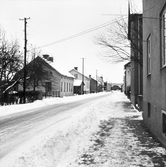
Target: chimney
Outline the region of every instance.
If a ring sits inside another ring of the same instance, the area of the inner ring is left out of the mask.
[[[74,67],[74,69],[78,71],[78,67]]]
[[[53,62],[53,57],[48,57],[48,59],[47,60],[51,62]]]
[[[89,75],[89,79],[91,79],[91,75]]]
[[[43,57],[44,59],[48,60],[49,56],[48,54],[44,54]]]

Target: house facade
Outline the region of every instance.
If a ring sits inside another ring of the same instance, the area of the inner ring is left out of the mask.
[[[73,96],[74,94],[74,76],[69,73],[64,67],[60,66],[57,64],[48,62],[53,68],[61,74],[60,87],[60,97],[67,96]]]
[[[111,91],[112,85],[112,84],[108,82],[104,82],[104,91],[109,91],[107,92]]]
[[[73,96],[74,90],[73,91],[74,87],[73,85],[74,83],[74,78],[72,77],[62,75],[61,78],[60,84],[61,82],[60,90],[61,88],[60,93],[60,97],[67,96]]]
[[[166,0],[155,1],[157,0],[143,0],[143,38],[144,42],[143,49],[143,117],[144,121],[151,131],[166,147]]]
[[[49,61],[50,58],[49,57],[45,58],[37,56],[33,61],[32,61],[28,64],[27,65],[27,71],[26,88],[26,92],[31,91],[41,91],[43,96],[63,97],[64,96],[71,96],[73,95],[73,91],[74,77],[69,74],[70,75],[67,75],[59,71],[57,71],[52,61]],[[23,91],[23,83],[17,85],[17,91]],[[15,79],[19,77],[21,77],[23,70],[19,72],[21,73],[15,74],[17,75],[13,78]]]
[[[130,97],[132,104],[138,108],[140,110],[142,110],[143,91],[143,63],[142,44],[142,14],[129,14],[128,33],[128,39],[130,40],[131,48],[130,54],[131,62],[130,64],[131,68],[131,92]]]
[[[91,75],[89,75],[90,83],[90,93],[96,93],[97,91],[97,87],[98,85],[96,80],[91,77]]]
[[[86,94],[90,93],[90,79],[91,78],[87,77],[79,72],[77,67],[75,67],[75,68],[69,71],[69,73],[73,75],[75,77],[75,81],[73,82],[77,82],[80,81],[80,85],[81,86],[82,85],[81,90],[82,92],[79,94]],[[82,84],[81,83],[83,82],[83,84]]]
[[[97,76],[97,83],[98,81],[97,85],[98,83],[97,90],[98,88],[97,92],[103,92],[104,90],[104,81],[103,76],[99,76],[101,77]]]

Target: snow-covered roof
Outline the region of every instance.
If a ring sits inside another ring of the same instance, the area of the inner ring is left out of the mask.
[[[76,78],[71,74],[69,73],[67,69],[64,69],[66,68],[62,65],[56,64],[51,62],[50,64],[49,62],[50,65],[60,73],[65,76],[73,78]]]
[[[71,69],[69,72],[75,71],[77,73],[84,76],[87,80],[90,80],[90,78],[82,74],[82,73],[75,69]]]
[[[74,82],[74,86],[81,86],[82,82],[82,80],[75,80]]]
[[[66,76],[72,78],[76,78],[71,74],[69,73],[67,69],[65,69],[64,65],[57,64],[54,62],[49,61],[43,58],[42,59],[46,62],[61,74],[61,75]]]

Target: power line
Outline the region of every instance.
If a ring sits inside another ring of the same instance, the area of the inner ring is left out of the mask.
[[[149,26],[145,20],[144,21],[145,23],[148,28],[149,29],[151,33],[159,44],[160,44],[160,40],[158,38],[153,32],[153,31],[152,27]]]
[[[53,42],[42,46],[36,48],[36,49],[40,49],[46,47],[56,44],[69,40],[75,38],[86,34],[97,30],[110,25],[111,24],[112,24],[122,19],[121,17],[113,21],[107,22],[97,26],[81,32],[67,37]]]
[[[142,12],[144,13],[147,12],[152,9],[156,7],[154,6],[151,7],[146,10]]]

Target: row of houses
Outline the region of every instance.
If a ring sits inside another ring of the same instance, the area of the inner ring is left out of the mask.
[[[143,114],[143,120],[147,126],[151,131],[163,144],[166,148],[166,0],[155,1],[157,0],[143,0],[143,14],[129,14],[128,33],[128,38],[131,42],[131,61],[124,65],[125,72],[124,83],[124,89],[125,93],[130,99],[133,105],[135,105]]]
[[[99,77],[96,79],[92,78],[90,74],[89,77],[88,77],[84,75],[80,72],[78,71],[78,67],[75,67],[69,71],[65,71],[63,67],[56,66],[54,62],[53,63],[53,58],[48,55],[43,55],[37,57],[31,61],[31,62],[26,65],[26,87],[25,91],[27,95],[29,93],[32,92],[40,92],[40,94],[37,98],[41,100],[43,96],[47,97],[50,96],[55,97],[72,96],[75,94],[79,94],[77,95],[83,94],[94,93],[104,91],[110,91],[111,89],[111,84],[104,82],[103,77]],[[5,95],[1,99],[1,95],[0,97],[0,101],[4,101],[8,99],[4,98],[7,97],[10,93],[11,92],[23,92],[24,88],[24,72],[25,72],[24,68],[17,73],[16,73],[13,79],[10,84],[8,84],[1,88],[0,86],[1,94]]]
[[[67,96],[71,96],[74,94],[86,94],[90,93],[101,92],[103,89],[104,85],[104,81],[102,77],[100,77],[100,81],[94,79],[90,76],[88,77],[84,75],[80,72],[78,71],[78,67],[75,67],[69,71],[65,71],[63,67],[61,68],[60,68],[53,63],[53,60],[49,62],[49,55],[43,55],[43,57],[39,56],[32,61],[27,65],[27,67],[31,65],[35,64],[36,73],[41,70],[42,69],[47,72],[45,74],[41,76],[40,81],[41,79],[41,84],[36,85],[36,90],[41,90],[47,96],[52,96],[56,95],[59,97]],[[28,88],[28,86],[26,87],[26,91],[32,90],[33,88],[30,84]],[[39,70],[35,62],[37,62],[41,66],[43,67],[39,67]],[[22,90],[21,86],[17,91]],[[13,78],[16,80],[16,77]]]

